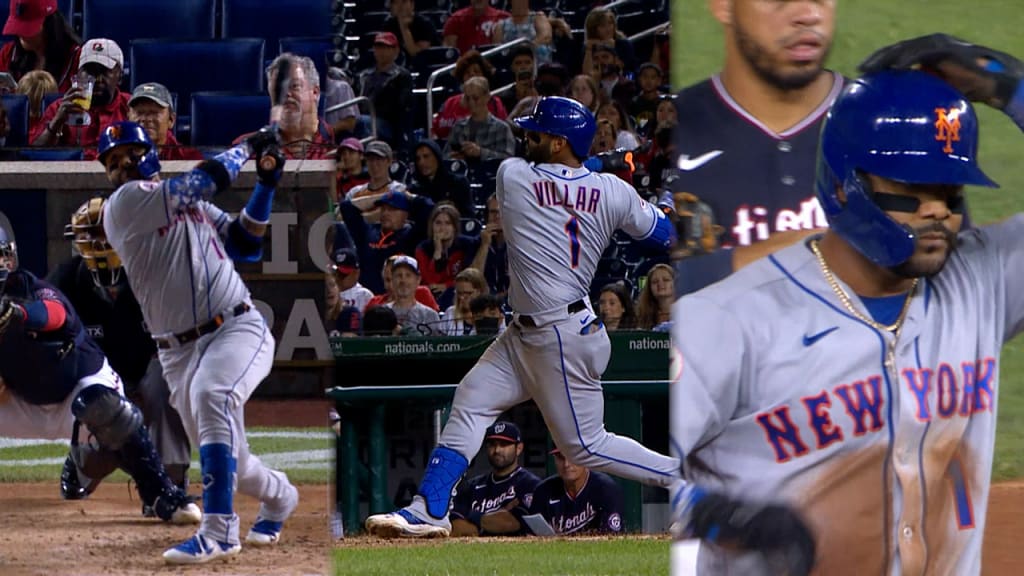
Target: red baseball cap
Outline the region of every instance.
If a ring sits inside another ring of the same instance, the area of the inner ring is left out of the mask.
[[[33,37],[41,32],[45,18],[57,11],[57,0],[13,0],[9,6],[9,17],[2,31],[3,35],[11,35],[21,37]]]
[[[374,39],[374,45],[381,44],[393,47],[397,47],[399,44],[397,38],[394,33],[388,32],[379,32]]]

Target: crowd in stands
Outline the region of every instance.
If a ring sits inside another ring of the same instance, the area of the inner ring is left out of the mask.
[[[608,9],[590,0],[393,0],[380,4],[335,1],[331,35],[322,38],[329,51],[288,52],[285,38],[266,39],[261,60],[252,63],[259,89],[238,88],[248,99],[225,100],[232,114],[200,114],[206,73],[214,96],[224,87],[214,80],[223,71],[197,61],[188,83],[177,73],[146,70],[135,56],[137,38],[83,38],[81,0],[11,0],[0,47],[0,71],[9,74],[14,83],[0,83],[0,159],[40,159],[93,160],[99,135],[108,124],[127,119],[141,123],[165,160],[200,160],[224,149],[263,125],[271,104],[284,106],[279,128],[289,159],[334,159],[337,176],[328,209],[337,215],[333,266],[327,277],[327,329],[342,334],[484,334],[504,330],[508,269],[500,215],[494,195],[496,170],[501,161],[522,152],[521,135],[509,120],[530,110],[539,96],[561,95],[580,100],[600,121],[591,154],[627,149],[633,153],[632,169],[615,172],[648,199],[658,199],[673,169],[669,158],[675,111],[667,80],[668,60],[667,24],[653,34],[654,25],[667,23],[668,2],[629,3]],[[673,280],[667,254],[644,254],[625,236],[613,242],[600,263],[590,296],[610,329],[665,329]],[[291,62],[293,73],[288,96],[276,103],[268,90],[277,58]],[[226,20],[213,44],[233,45],[226,24],[230,0],[216,0],[216,16]],[[217,123],[237,122],[213,131],[210,118]],[[383,303],[393,314],[370,310]]]

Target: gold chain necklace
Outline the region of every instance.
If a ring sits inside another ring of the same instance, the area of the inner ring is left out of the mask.
[[[818,238],[810,242],[810,246],[828,283],[844,307],[857,318],[878,330],[897,333],[902,326],[910,307],[914,293],[920,280],[915,278],[906,298],[902,309],[896,321],[889,325],[884,325],[857,310],[846,291],[840,286],[826,262],[820,250]]]

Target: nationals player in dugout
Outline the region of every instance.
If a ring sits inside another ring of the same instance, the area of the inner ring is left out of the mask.
[[[484,515],[500,510],[507,510],[520,506],[529,507],[534,489],[541,481],[539,477],[521,466],[519,462],[524,446],[519,428],[513,422],[499,421],[487,429],[484,439],[484,445],[492,471],[463,481],[454,498],[451,512],[452,536],[471,536],[491,534],[521,533],[517,526],[510,530],[491,530],[481,526],[481,519]]]
[[[943,35],[931,35],[881,49],[860,66],[866,74],[846,87],[827,115],[821,136],[816,192],[831,225],[828,231],[761,259],[720,282],[677,301],[672,314],[687,320],[673,326],[672,448],[684,461],[688,479],[757,501],[775,501],[799,508],[819,542],[816,574],[979,574],[993,457],[999,385],[999,359],[1004,344],[1024,328],[1024,213],[987,226],[963,230],[964,185],[996,186],[977,165],[978,119],[969,98],[1003,110],[1024,130],[1024,64],[1009,55]],[[698,557],[698,573],[779,574],[766,559],[702,543]]]

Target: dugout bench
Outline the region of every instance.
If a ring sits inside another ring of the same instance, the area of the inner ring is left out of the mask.
[[[384,424],[388,408],[407,401],[435,408],[434,443],[447,416],[457,383],[476,361],[494,338],[484,336],[457,337],[406,337],[336,338],[331,340],[332,351],[336,359],[336,386],[327,390],[327,396],[333,400],[341,417],[341,430],[336,447],[336,496],[347,533],[361,532],[364,515],[360,511],[361,491],[367,497],[369,514],[392,511],[394,506],[388,495],[388,442]],[[637,331],[610,332],[612,348],[611,359],[602,379],[606,400],[605,421],[607,430],[643,441],[643,399],[667,400],[668,386],[669,338],[667,333]],[[624,488],[624,525],[628,531],[638,531],[642,525],[642,488],[639,483],[616,478]],[[364,439],[368,448],[363,459],[359,457],[359,438]],[[356,374],[374,374],[372,381],[356,379]],[[663,429],[667,445],[667,420]]]

